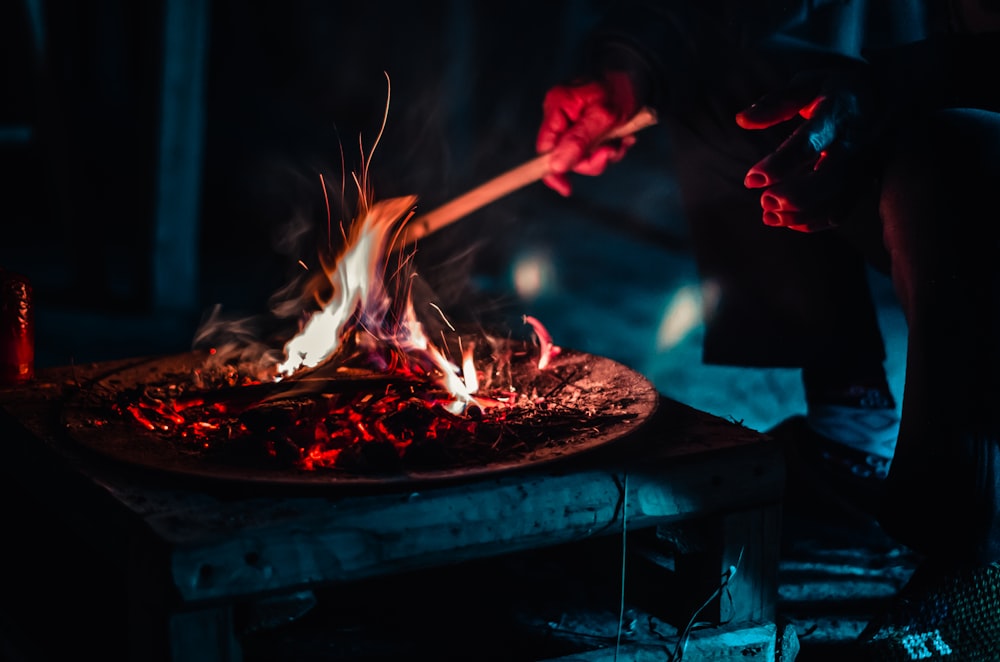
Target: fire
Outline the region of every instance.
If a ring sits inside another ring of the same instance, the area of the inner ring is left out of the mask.
[[[471,341],[463,351],[463,362],[462,369],[463,381],[470,393],[475,393],[478,389],[478,376],[474,359],[474,352],[475,344]]]
[[[324,268],[333,294],[320,311],[311,317],[301,332],[285,345],[284,351],[286,359],[277,366],[278,378],[291,376],[302,367],[316,367],[330,358],[340,346],[345,325],[358,313],[361,325],[370,332],[381,335],[390,305],[390,300],[385,290],[382,271],[379,267],[391,230],[402,215],[412,213],[416,198],[412,196],[384,201],[370,207],[361,222],[354,224],[345,253],[331,268]],[[404,329],[411,333],[423,335],[418,329],[410,327],[414,320],[406,320]],[[398,340],[396,336],[380,340]]]
[[[394,253],[400,262],[394,274],[398,279],[407,260],[393,247],[405,224],[413,217],[417,196],[405,196],[372,203],[372,193],[367,185],[367,166],[374,151],[374,146],[364,161],[361,177],[353,176],[358,189],[359,213],[352,225],[341,255],[331,264],[322,265],[331,294],[324,300],[320,300],[315,280],[311,281],[320,310],[310,316],[298,334],[285,344],[282,358],[275,367],[274,381],[291,378],[303,371],[320,366],[336,359],[345,339],[358,330],[359,348],[372,356],[384,355],[387,349],[398,371],[414,373],[429,365],[435,370],[439,381],[453,398],[446,408],[450,413],[462,413],[473,402],[481,407],[497,406],[495,399],[477,401],[474,395],[480,387],[473,354],[474,342],[463,352],[461,368],[449,360],[444,352],[430,343],[416,314],[407,287],[396,288],[405,294],[405,303],[400,307],[386,289],[386,268]],[[532,317],[524,317],[539,337],[542,352],[538,367],[543,370],[559,351],[540,322]],[[431,303],[451,329],[455,331],[439,307]]]
[[[533,409],[548,406],[536,383],[560,350],[537,318],[523,317],[536,334],[541,354],[521,394],[512,377],[512,355],[524,358],[530,353],[482,333],[463,338],[435,303],[429,304],[453,334],[451,343],[442,330],[440,346],[430,341],[412,298],[413,258],[400,249],[404,229],[415,213],[418,197],[410,195],[375,202],[366,177],[374,147],[363,159],[361,175],[354,174],[358,206],[338,254],[319,253],[320,270],[311,270],[305,286],[280,306],[282,317],[299,316],[298,331],[280,347],[257,340],[244,324],[210,320],[200,330],[195,344],[223,336],[195,375],[191,390],[149,387],[123,409],[148,430],[205,446],[226,446],[235,440],[263,441],[267,454],[282,461],[289,460],[308,470],[359,461],[358,448],[392,448],[399,457],[432,452],[429,441],[475,436],[477,430],[508,428],[519,407],[527,417]],[[495,448],[505,436],[501,433],[491,443]]]
[[[538,319],[532,316],[525,315],[523,318],[524,323],[530,325],[535,332],[540,344],[540,357],[537,365],[539,370],[543,370],[548,367],[552,359],[561,352],[561,348],[553,343],[551,335]]]
[[[320,301],[321,309],[310,316],[299,333],[284,345],[284,358],[275,368],[275,382],[292,377],[301,372],[336,360],[345,340],[354,334],[356,346],[353,350],[368,357],[375,364],[382,363],[400,373],[419,374],[429,366],[436,371],[439,380],[453,399],[446,408],[453,413],[460,413],[475,400],[472,394],[479,388],[474,368],[460,368],[448,359],[441,350],[430,343],[415,312],[412,300],[407,296],[398,319],[392,313],[400,308],[386,290],[386,268],[393,239],[404,222],[411,217],[416,200],[415,195],[383,201],[370,205],[362,203],[363,216],[353,225],[344,251],[333,265],[323,267],[331,292],[326,301]]]
[[[484,343],[461,336],[436,303],[428,304],[456,336],[460,361],[453,362],[443,330],[440,347],[431,342],[417,314],[408,283],[411,275],[406,272],[412,261],[393,248],[407,221],[413,216],[417,198],[409,195],[369,204],[370,191],[359,185],[359,213],[344,237],[345,243],[336,259],[319,259],[323,270],[309,280],[297,300],[315,301],[314,309],[303,315],[299,331],[283,345],[282,353],[249,351],[230,332],[223,352],[213,349],[203,372],[218,384],[220,371],[229,386],[283,382],[307,392],[343,367],[436,386],[424,391],[427,406],[460,417],[473,408],[478,411],[516,407],[520,396],[510,374],[510,345],[485,336]],[[364,441],[372,436],[371,424],[346,416],[350,433],[341,430],[331,436],[327,426],[315,433],[324,440],[311,448],[303,461],[310,465],[333,462],[338,454],[330,444],[348,433]],[[184,429],[183,409],[190,404],[175,400],[168,403],[150,402],[131,408],[131,414],[150,430],[154,425]],[[560,350],[539,320],[527,315],[522,320],[535,331],[540,349],[536,369],[544,372]],[[405,399],[383,393],[381,400],[405,407]],[[329,409],[342,417],[351,408],[339,401]],[[268,367],[262,368],[246,357],[261,356]],[[378,408],[368,400],[359,403],[374,413]],[[216,331],[229,332],[232,328],[213,322]],[[234,369],[231,365],[234,356],[241,356],[241,365]],[[201,388],[211,388],[208,379],[201,379]],[[393,444],[399,447],[398,436],[390,436]],[[225,417],[233,411],[217,411]]]

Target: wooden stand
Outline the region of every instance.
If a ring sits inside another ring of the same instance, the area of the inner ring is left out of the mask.
[[[781,452],[768,437],[664,398],[654,418],[632,438],[537,469],[470,481],[367,494],[341,494],[314,489],[300,494],[238,485],[201,482],[137,469],[94,456],[66,437],[59,419],[64,392],[78,381],[116,368],[115,363],[43,371],[31,387],[0,392],[0,429],[9,450],[3,477],[27,503],[47,505],[52,526],[64,530],[69,547],[75,535],[91,536],[87,543],[128,544],[128,561],[122,565],[129,588],[129,649],[133,660],[242,660],[245,653],[234,615],[236,610],[279,596],[422,568],[439,568],[462,562],[626,532],[661,530],[661,550],[646,550],[647,557],[670,556],[670,563],[651,562],[671,585],[662,598],[688,617],[722,579],[731,601],[713,600],[699,614],[699,620],[727,624],[692,634],[684,659],[776,660],[779,643],[775,623],[780,513],[784,468]],[[709,658],[694,657],[694,650],[713,651]],[[602,659],[599,649],[580,659]],[[694,542],[678,543],[689,531]]]

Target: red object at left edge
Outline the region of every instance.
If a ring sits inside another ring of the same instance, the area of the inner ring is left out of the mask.
[[[34,320],[31,284],[26,277],[0,268],[0,386],[11,386],[28,382],[34,378]]]

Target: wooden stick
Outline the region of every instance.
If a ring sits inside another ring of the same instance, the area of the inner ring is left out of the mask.
[[[549,173],[549,153],[545,153],[490,180],[439,207],[424,214],[416,216],[409,221],[399,246],[405,247],[504,196],[529,184],[540,180]],[[656,113],[645,107],[628,121],[611,130],[600,142],[624,137],[657,123]]]

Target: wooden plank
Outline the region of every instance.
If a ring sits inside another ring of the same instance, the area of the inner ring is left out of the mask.
[[[469,560],[621,531],[623,504],[630,529],[777,501],[780,491],[780,470],[754,472],[754,449],[741,449],[741,459],[649,463],[640,469],[622,468],[620,473],[594,470],[567,474],[533,474],[407,494],[318,501],[280,500],[265,507],[295,514],[275,519],[267,527],[225,526],[226,508],[209,521],[174,514],[146,519],[149,526],[164,540],[175,542],[172,569],[175,584],[185,600],[197,601],[286,589],[317,582],[350,581],[375,575]]]
[[[729,514],[723,518],[723,545],[721,561],[724,571],[730,572],[727,588],[734,611],[727,617],[739,621],[751,620],[764,621],[775,621],[777,606],[778,569],[780,552],[780,505],[775,505]]]
[[[682,654],[680,659],[702,662],[722,662],[739,660],[745,662],[774,662],[776,658],[776,626],[772,623],[744,623],[735,625],[693,631],[681,644]],[[617,647],[607,647],[548,659],[541,662],[607,662],[622,660],[633,662],[663,662],[670,659],[675,646],[671,641],[657,644],[635,643],[625,643]]]
[[[776,616],[777,590],[777,573],[780,550],[780,501],[755,505],[742,509],[730,504],[729,512],[692,517],[658,529],[655,536],[646,536],[632,545],[636,562],[635,571],[642,579],[643,601],[651,612],[681,629],[691,621],[719,624],[729,622],[773,622]]]

